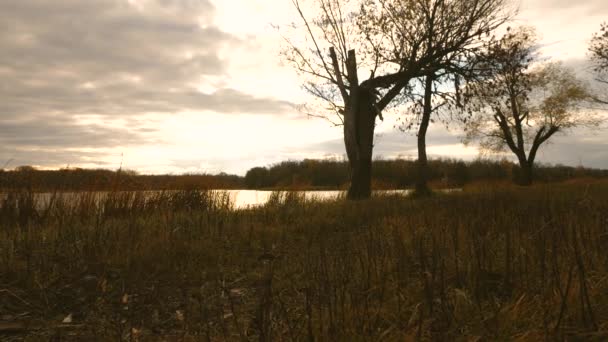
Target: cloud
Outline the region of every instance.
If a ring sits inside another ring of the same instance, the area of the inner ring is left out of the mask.
[[[289,104],[283,101],[259,98],[228,88],[206,93],[199,92],[197,88],[200,83],[209,83],[226,74],[229,62],[221,56],[223,50],[243,44],[240,40],[212,25],[215,8],[206,0],[55,0],[22,0],[1,2],[0,7],[0,76],[3,80],[0,86],[0,115],[19,117],[53,113],[63,115],[87,114],[116,115],[136,115],[149,112],[172,113],[184,110],[205,110],[230,113],[279,113],[290,109]]]
[[[581,129],[566,136],[556,136],[552,143],[542,147],[539,151],[538,160],[541,162],[574,166],[582,165],[588,167],[608,169],[608,140],[606,140],[606,131],[593,133]]]
[[[11,121],[0,120],[0,143],[4,149],[33,148],[40,146],[47,148],[96,148],[114,146],[124,146],[154,142],[154,138],[146,138],[147,135],[153,134],[155,130],[143,127],[126,128],[122,127],[111,127],[99,124],[79,124],[67,119],[47,117],[44,121],[37,120]]]
[[[374,155],[389,158],[394,158],[400,156],[406,157],[410,156],[414,157],[417,156],[417,141],[414,132],[403,132],[397,129],[392,129],[381,133],[376,133],[374,141]],[[440,124],[430,126],[427,136],[427,150],[452,148],[455,145],[460,145],[460,138],[456,132],[449,132]],[[339,138],[320,142],[302,148],[302,152],[320,155],[324,153],[338,156],[345,155],[344,139]],[[441,156],[446,158],[446,155],[442,155],[434,154],[435,157]]]
[[[106,156],[102,150],[123,146],[142,146],[159,143],[160,120],[155,121],[149,116],[178,113],[182,111],[251,114],[282,114],[292,110],[292,105],[285,101],[251,95],[225,86],[231,62],[225,57],[226,53],[247,43],[214,25],[215,8],[209,0],[21,0],[0,2],[0,117],[0,162],[16,157],[20,164],[59,165],[85,163],[104,166]]]
[[[91,167],[105,167],[109,165],[107,160],[113,149],[160,142],[156,135],[156,129],[142,125],[122,126],[97,123],[78,123],[70,118],[47,116],[43,116],[32,119],[27,118],[23,120],[0,119],[0,168],[7,162],[9,166],[28,165],[34,165],[58,167],[68,165],[87,165]],[[130,119],[128,123],[134,123]]]
[[[290,86],[299,84],[297,78],[278,83],[272,46],[280,43],[262,30],[256,4],[239,5],[247,0],[224,1],[218,8],[209,0],[16,0],[0,2],[0,142],[0,164],[13,157],[11,166],[29,164],[53,166],[69,165],[116,165],[124,147],[126,163],[136,163],[142,169],[154,167],[153,171],[201,169],[217,171],[242,172],[247,168],[289,158],[317,157],[327,155],[345,155],[339,128],[334,139],[303,120],[287,120],[294,111],[291,104],[276,97],[294,98]],[[571,18],[586,18],[567,22],[587,25],[588,19],[582,14],[594,12],[598,16],[607,13],[608,5],[604,0],[574,2],[563,0],[525,0],[524,5],[535,8],[538,18],[554,18],[546,25],[550,41],[573,39],[586,40],[600,27],[593,21],[583,36],[577,26],[564,26],[563,17],[570,10],[575,11]],[[384,156],[415,155],[415,138],[397,131],[378,134],[375,154]],[[575,157],[584,151],[583,162],[601,163],[608,158],[601,150],[603,143],[578,140],[571,145],[560,141],[553,146],[569,145],[562,150]],[[455,150],[460,140],[452,133],[438,129],[429,135],[429,153]],[[175,118],[167,114],[180,112],[197,115],[202,111],[206,120],[197,121],[188,117],[182,125],[171,126],[165,118]],[[273,18],[285,16],[280,10],[269,0],[267,5]],[[560,154],[547,147],[547,160],[561,160]],[[221,28],[216,24],[222,17],[221,11],[224,6],[225,13]],[[239,114],[269,114],[278,116],[248,116]],[[555,15],[548,16],[546,9],[555,9]],[[449,155],[456,157],[464,156],[459,151]],[[554,49],[567,50],[557,43]],[[198,132],[199,124],[206,127]]]
[[[535,9],[569,10],[577,9],[583,11],[587,13],[592,13],[595,15],[599,15],[603,14],[608,13],[608,3],[604,0],[588,0],[582,1],[560,0],[525,0],[525,5]]]
[[[606,140],[607,131],[591,131],[584,129],[575,129],[567,134],[557,135],[547,143],[541,146],[537,159],[540,163],[561,164],[575,166],[582,164],[587,167],[608,169],[608,140]],[[427,152],[430,158],[453,158],[470,160],[480,156],[475,146],[466,147],[461,144],[460,136],[461,132],[457,130],[446,131],[441,125],[432,125],[427,135]],[[401,157],[416,159],[417,155],[416,136],[412,133],[404,133],[397,130],[393,130],[376,135],[374,151],[374,157],[394,158]],[[304,156],[318,157],[324,154],[335,156],[345,156],[343,139],[332,139],[307,146],[300,149]],[[517,161],[508,151],[495,157],[505,157]],[[286,155],[289,151],[283,151]]]
[[[117,168],[120,163],[121,158],[120,153],[114,156],[109,156],[106,151],[84,151],[60,149],[37,148],[33,149],[21,148],[17,150],[7,150],[6,147],[0,147],[0,168],[6,168],[10,169],[18,166],[27,165],[58,168],[74,165],[91,168],[104,168],[108,169]],[[109,161],[110,157],[114,161]]]

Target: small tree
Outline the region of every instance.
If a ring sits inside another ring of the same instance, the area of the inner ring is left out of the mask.
[[[589,49],[593,63],[594,62],[597,75],[596,81],[605,85],[608,85],[608,23],[604,23],[601,27],[600,32],[595,34],[592,39]],[[604,95],[599,97],[595,95],[594,100],[599,103],[604,104],[608,104],[608,95]]]
[[[428,186],[428,182],[431,171],[428,164],[426,135],[432,122],[440,121],[448,128],[455,118],[453,114],[460,112],[454,108],[463,108],[460,92],[461,82],[467,84],[483,77],[483,70],[476,70],[476,57],[454,65],[440,72],[434,72],[418,79],[419,85],[415,88],[420,89],[419,93],[413,90],[409,96],[411,105],[407,108],[406,113],[403,117],[403,123],[400,128],[404,131],[408,131],[417,127],[416,135],[417,139],[417,151],[415,191],[416,196],[424,196],[432,193]]]
[[[416,129],[417,147],[417,151],[418,157],[416,161],[415,194],[418,196],[430,195],[431,191],[428,187],[428,182],[431,171],[428,164],[428,160],[426,148],[427,144],[426,136],[431,123],[438,119],[438,115],[442,108],[451,107],[457,104],[456,93],[452,90],[446,91],[442,89],[447,84],[454,80],[449,79],[455,75],[448,72],[441,74],[435,72],[418,79],[418,83],[414,88],[420,91],[415,91],[412,90],[407,101],[411,104],[404,111],[403,120],[400,129],[405,132]],[[451,118],[442,117],[439,117],[447,126]]]
[[[564,133],[575,127],[597,127],[601,121],[596,114],[583,108],[581,104],[590,99],[590,95],[584,84],[575,77],[573,72],[556,63],[541,63],[537,57],[534,47],[536,43],[533,32],[529,29],[520,29],[514,31],[510,31],[502,38],[490,46],[486,58],[486,65],[492,76],[482,82],[471,84],[466,90],[470,116],[465,129],[466,134],[465,143],[478,139],[482,149],[493,151],[501,151],[507,148],[517,156],[521,172],[518,182],[522,185],[531,185],[533,178],[533,166],[540,146],[559,132]]]
[[[368,0],[366,25],[364,32],[372,32],[376,39],[371,41],[375,51],[379,51],[388,60],[399,65],[400,69],[407,70],[416,59],[398,57],[414,50],[427,65],[416,84],[408,84],[403,97],[397,103],[408,102],[412,104],[405,109],[403,130],[417,129],[417,145],[418,155],[415,187],[417,196],[431,193],[427,185],[430,172],[426,149],[427,144],[426,135],[431,122],[437,119],[441,109],[460,105],[459,89],[461,85],[477,79],[482,71],[478,69],[479,56],[483,51],[484,41],[490,38],[493,31],[508,20],[516,12],[509,9],[505,1],[487,0]],[[439,118],[447,125],[451,120],[451,116]],[[425,60],[437,52],[441,52],[437,57]],[[369,13],[379,13],[374,16]],[[394,42],[389,45],[384,42]]]

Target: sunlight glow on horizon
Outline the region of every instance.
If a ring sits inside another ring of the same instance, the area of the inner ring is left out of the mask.
[[[88,105],[82,105],[84,113],[72,114],[76,128],[91,127],[115,129],[125,135],[111,140],[115,145],[111,147],[66,147],[21,145],[14,154],[25,151],[37,155],[63,152],[67,156],[39,166],[46,168],[66,167],[59,163],[74,154],[73,166],[113,168],[123,167],[145,173],[224,172],[243,175],[251,166],[262,166],[288,159],[344,157],[342,127],[334,127],[323,119],[311,118],[294,108],[279,114],[264,111],[266,107],[248,112],[246,107],[224,112],[190,108],[207,108],[196,103],[198,94],[209,97],[222,90],[239,92],[251,98],[300,105],[312,99],[302,88],[302,79],[279,55],[284,44],[281,35],[274,25],[284,26],[299,19],[290,0],[213,0],[200,6],[204,13],[189,13],[186,7],[197,2],[184,2],[184,8],[179,8],[180,1],[169,1],[158,7],[152,0],[127,0],[119,5],[129,7],[131,12],[152,10],[151,16],[168,16],[192,23],[196,31],[197,19],[202,27],[215,29],[211,36],[230,36],[218,46],[218,60],[205,59],[210,52],[179,41],[178,47],[171,51],[175,60],[201,58],[203,74],[187,78],[171,75],[166,97],[155,101],[156,91],[134,92],[133,99],[139,105],[140,96],[142,112],[110,114],[88,113]],[[595,13],[582,3],[579,7],[570,4],[567,8],[543,8],[538,0],[521,0],[520,13],[510,26],[531,25],[536,28],[544,57],[579,64],[588,58],[587,49],[588,42],[606,18],[602,13]],[[164,70],[155,70],[150,79],[143,78],[137,64],[130,65],[131,69],[119,70],[116,77],[83,80],[71,87],[77,88],[82,99],[95,98],[102,88],[114,86],[118,89],[111,95],[120,97],[124,91],[162,78]],[[374,155],[392,157],[415,155],[415,135],[400,133],[398,117],[394,112],[385,114],[385,122],[378,121]],[[428,139],[428,153],[432,156],[472,159],[479,154],[476,148],[459,144],[458,129],[446,131],[443,125],[436,123],[432,126],[433,136]],[[186,78],[193,95],[185,99],[172,96],[181,85],[171,78],[181,81]],[[541,149],[540,157],[557,161],[555,147],[549,147],[547,153]],[[172,110],[161,113],[145,112],[156,105],[167,106]],[[168,25],[169,36],[183,32]],[[597,145],[605,135],[588,141]],[[112,98],[106,98],[107,106],[114,109]],[[142,48],[152,45],[154,41],[142,42]],[[241,102],[256,107],[255,101]],[[176,69],[186,74],[192,69]],[[71,105],[73,99],[67,99],[65,107]],[[571,155],[568,161],[579,158]],[[172,101],[177,103],[173,112]],[[55,113],[48,113],[51,120]],[[119,59],[122,55],[110,55]]]

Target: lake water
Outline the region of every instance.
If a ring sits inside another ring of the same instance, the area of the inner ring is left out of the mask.
[[[275,191],[247,190],[213,190],[222,193],[227,193],[231,201],[236,209],[243,209],[263,205],[267,203]],[[302,194],[306,200],[315,200],[319,201],[330,200],[346,195],[344,191],[295,191],[299,194]],[[54,195],[50,193],[39,193],[35,195],[35,201],[39,207],[44,208],[49,202]],[[374,191],[374,194],[383,195],[400,195],[405,196],[411,193],[413,190],[383,190],[379,191]],[[73,199],[76,200],[82,197],[84,193],[71,192],[59,193],[59,195],[62,199],[67,200]],[[94,200],[101,200],[109,192],[98,192],[94,193]],[[448,189],[440,191],[445,192],[461,191],[460,189]],[[146,191],[143,193],[152,194],[157,193],[155,191]],[[7,195],[0,193],[0,199]]]
[[[226,191],[229,195],[232,202],[237,209],[241,209],[249,207],[262,205],[268,202],[273,192],[274,191],[244,190],[229,190]],[[329,200],[334,199],[340,196],[344,196],[347,194],[343,191],[295,191],[300,194],[303,194],[306,200]],[[411,193],[411,190],[384,190],[382,191],[375,191],[374,194],[397,195],[406,195]]]

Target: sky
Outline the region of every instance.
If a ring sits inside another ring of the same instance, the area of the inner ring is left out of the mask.
[[[145,173],[228,173],[243,174],[251,167],[307,158],[344,158],[342,130],[321,119],[309,117],[297,109],[312,99],[301,89],[302,81],[280,55],[282,40],[280,28],[297,19],[289,0],[20,0],[0,1],[0,169],[28,165],[44,168],[78,167],[115,169],[121,167]],[[582,77],[591,78],[588,62],[587,44],[602,22],[608,21],[608,2],[604,0],[520,0],[519,13],[511,26],[532,25],[537,29],[545,58],[562,61],[576,70]],[[608,129],[599,132],[573,131],[569,136],[557,136],[551,144],[542,148],[537,158],[540,162],[608,168]],[[377,126],[375,156],[385,158],[415,158],[415,136],[397,130],[398,114],[393,113]],[[461,132],[437,124],[431,126],[428,137],[428,151],[431,157],[474,159],[480,154],[474,146],[465,147],[460,142]]]

